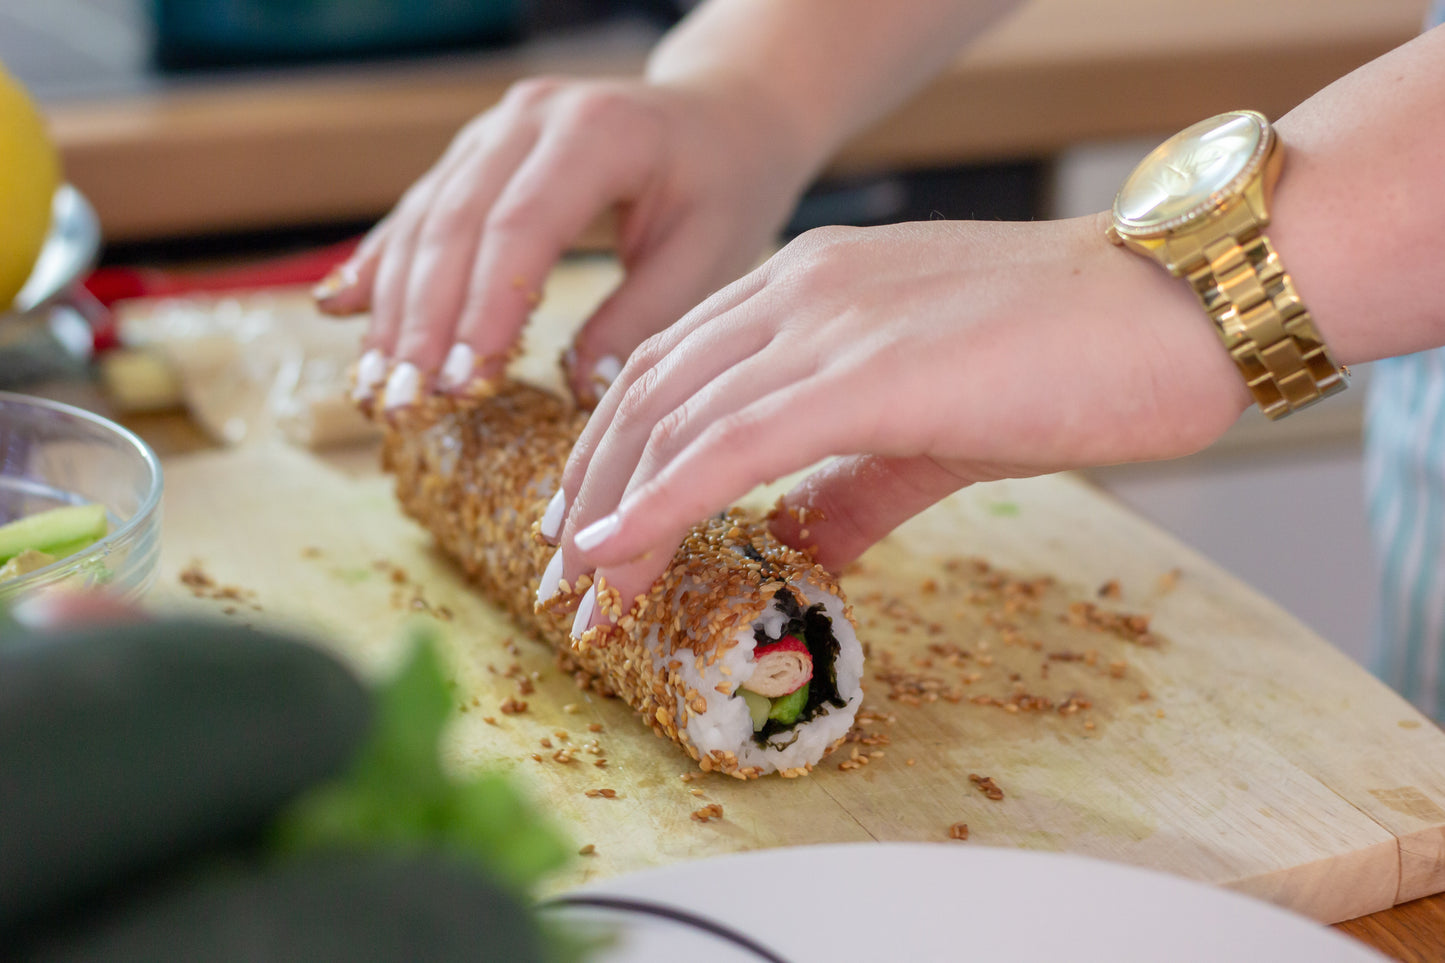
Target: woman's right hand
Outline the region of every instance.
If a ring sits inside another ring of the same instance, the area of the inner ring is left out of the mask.
[[[353,258],[317,290],[321,309],[337,315],[372,310],[358,390],[363,397],[382,390],[385,407],[408,404],[426,389],[452,390],[499,372],[556,261],[598,215],[615,210],[624,280],[578,332],[569,374],[573,389],[584,402],[596,395],[596,374],[623,361],[634,347],[754,264],[776,233],[813,167],[763,91],[628,80],[547,79],[524,80],[461,131],[438,162],[407,191],[393,211],[367,235]]]

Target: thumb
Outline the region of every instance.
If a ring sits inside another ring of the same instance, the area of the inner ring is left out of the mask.
[[[954,473],[927,456],[899,458],[861,455],[836,458],[803,480],[784,497],[771,525],[774,534],[787,544],[810,550],[826,569],[838,571],[903,522],[975,480]]]

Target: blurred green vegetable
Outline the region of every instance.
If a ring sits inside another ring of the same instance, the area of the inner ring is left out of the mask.
[[[407,663],[388,683],[370,689],[324,650],[292,638],[229,624],[178,620],[102,625],[37,634],[10,622],[0,606],[0,746],[7,787],[0,798],[0,957],[28,963],[193,959],[223,963],[289,959],[559,963],[583,959],[600,945],[597,939],[540,923],[530,909],[535,883],[566,860],[571,847],[500,774],[457,779],[444,770],[438,754],[453,702],[432,633],[413,631]]]
[[[572,848],[503,775],[491,773],[458,780],[443,771],[438,752],[443,731],[453,709],[447,681],[431,632],[415,629],[408,663],[377,691],[373,727],[353,766],[342,777],[313,789],[283,810],[273,825],[273,841],[278,851],[292,853],[319,849],[436,848],[473,857],[499,879],[521,891],[529,890],[541,877],[565,863]]]

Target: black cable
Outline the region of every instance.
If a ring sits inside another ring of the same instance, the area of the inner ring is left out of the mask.
[[[770,963],[789,963],[786,959],[746,935],[715,921],[668,905],[621,897],[574,895],[556,897],[539,904],[541,909],[563,906],[574,906],[607,909],[653,916],[694,927],[730,942]]]

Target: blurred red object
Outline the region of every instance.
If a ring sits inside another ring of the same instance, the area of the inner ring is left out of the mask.
[[[318,282],[352,255],[360,239],[356,238],[320,249],[263,261],[238,267],[196,271],[185,271],[117,266],[99,268],[87,277],[83,285],[97,301],[108,307],[122,300],[145,297],[169,297],[200,293],[214,293],[311,284]]]

